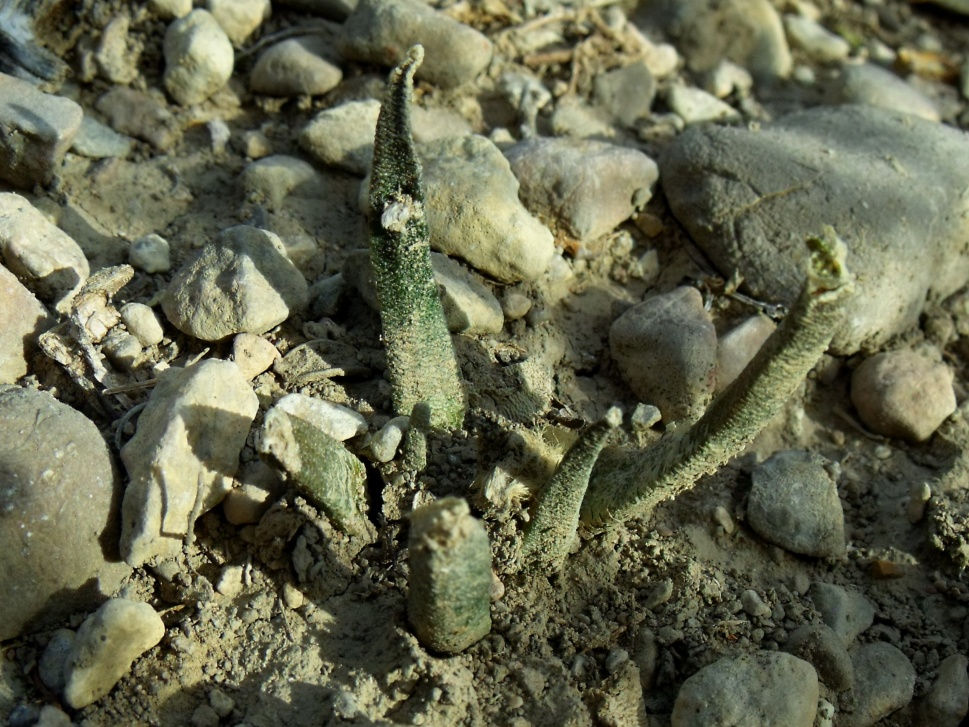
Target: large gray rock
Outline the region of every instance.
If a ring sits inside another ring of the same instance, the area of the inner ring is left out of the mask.
[[[121,555],[134,567],[158,555],[170,555],[179,551],[197,516],[218,505],[231,487],[241,451],[258,408],[258,400],[240,369],[233,362],[210,359],[186,369],[171,369],[163,373],[138,421],[137,433],[122,449],[121,456],[130,478],[122,506]]]
[[[832,224],[849,248],[848,265],[858,276],[858,293],[844,325],[831,346],[836,353],[848,354],[880,344],[917,323],[926,297],[945,298],[964,284],[969,274],[969,199],[963,193],[969,160],[969,140],[964,133],[903,114],[862,106],[834,107],[794,113],[758,130],[709,126],[687,130],[669,147],[660,162],[662,183],[673,211],[697,243],[726,276],[738,269],[753,296],[791,304],[799,293],[805,273],[807,251],[805,237],[819,234],[823,225]]]
[[[0,572],[4,588],[0,588],[0,641],[16,637],[27,629],[46,627],[73,612],[90,608],[111,594],[131,569],[119,561],[117,549],[117,523],[122,490],[109,451],[96,426],[80,413],[43,392],[0,385],[0,507]]]
[[[425,59],[416,74],[417,78],[444,88],[452,88],[474,79],[490,62],[493,51],[492,43],[481,33],[435,10],[419,0],[361,0],[342,27],[340,51],[348,59],[393,66],[402,61],[410,47],[419,43],[425,47]]]
[[[782,725],[786,727],[812,727],[816,715],[819,692],[817,674],[809,663],[787,653],[760,651],[734,659],[724,658],[700,670],[684,682],[675,701],[672,714],[672,727],[707,727],[711,725]]]
[[[199,254],[173,277],[162,303],[163,310],[170,322],[180,330],[201,340],[216,341],[241,332],[263,333],[286,320],[293,311],[305,307],[307,300],[307,282],[286,255],[282,241],[274,233],[248,226],[237,226],[223,231],[216,240],[202,248]]]

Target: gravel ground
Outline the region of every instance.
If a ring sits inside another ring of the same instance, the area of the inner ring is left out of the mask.
[[[17,2],[0,3],[0,612],[0,721],[13,725],[676,725],[961,725],[969,707],[969,590],[961,578],[969,559],[969,425],[966,414],[969,253],[969,8],[962,3],[653,0],[641,3],[372,0],[116,1],[45,0],[22,12]],[[539,492],[578,433],[620,406],[626,445],[645,447],[688,427],[740,372],[796,300],[806,272],[804,240],[831,224],[846,244],[857,291],[828,351],[746,450],[648,514],[604,528],[583,527],[558,573],[519,571],[517,557]],[[413,99],[413,133],[423,166],[433,266],[470,405],[463,427],[426,431],[411,411],[396,411],[368,254],[367,192],[375,124],[390,70],[416,42],[425,48]],[[448,496],[444,552],[463,565],[486,532],[492,560],[484,634],[454,648],[429,638],[408,597],[411,571],[429,579],[422,554],[433,527],[410,511]]]

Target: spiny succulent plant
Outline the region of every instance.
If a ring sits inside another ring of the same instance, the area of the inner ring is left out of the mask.
[[[377,123],[370,187],[370,250],[395,408],[399,415],[409,415],[416,404],[426,403],[430,408],[431,426],[452,429],[461,427],[467,407],[466,396],[430,260],[430,250],[421,167],[413,142],[409,110],[413,94],[413,77],[423,58],[423,46],[417,45],[410,49],[404,61],[392,71]]]

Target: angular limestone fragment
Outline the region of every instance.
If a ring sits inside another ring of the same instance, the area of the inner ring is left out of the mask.
[[[211,359],[185,369],[171,369],[163,374],[139,420],[136,434],[120,451],[130,479],[123,501],[121,547],[123,559],[137,567],[156,555],[169,555],[178,551],[194,525],[194,518],[219,504],[230,489],[241,451],[258,408],[258,400],[240,369],[233,362]]]

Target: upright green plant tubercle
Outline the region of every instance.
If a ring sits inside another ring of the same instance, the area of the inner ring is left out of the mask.
[[[581,522],[596,525],[647,515],[659,502],[673,497],[692,486],[700,476],[713,472],[742,450],[780,409],[828,347],[842,320],[846,304],[853,292],[853,277],[845,266],[846,247],[830,226],[825,226],[823,237],[807,239],[811,251],[807,280],[795,305],[744,371],[711,405],[705,414],[689,429],[672,433],[648,450],[606,448],[593,469],[581,512]]]
[[[623,413],[616,407],[612,407],[603,419],[590,425],[566,453],[549,482],[540,492],[532,509],[532,516],[522,544],[521,565],[554,572],[560,569],[576,536],[581,506],[595,462],[610,436],[621,423]]]
[[[417,45],[410,49],[404,61],[392,71],[377,123],[370,187],[370,248],[395,409],[398,414],[409,415],[415,404],[426,403],[431,407],[431,426],[453,429],[461,426],[467,407],[466,396],[431,265],[429,239],[421,168],[412,137],[409,108],[413,94],[413,77],[423,58],[423,46]]]

